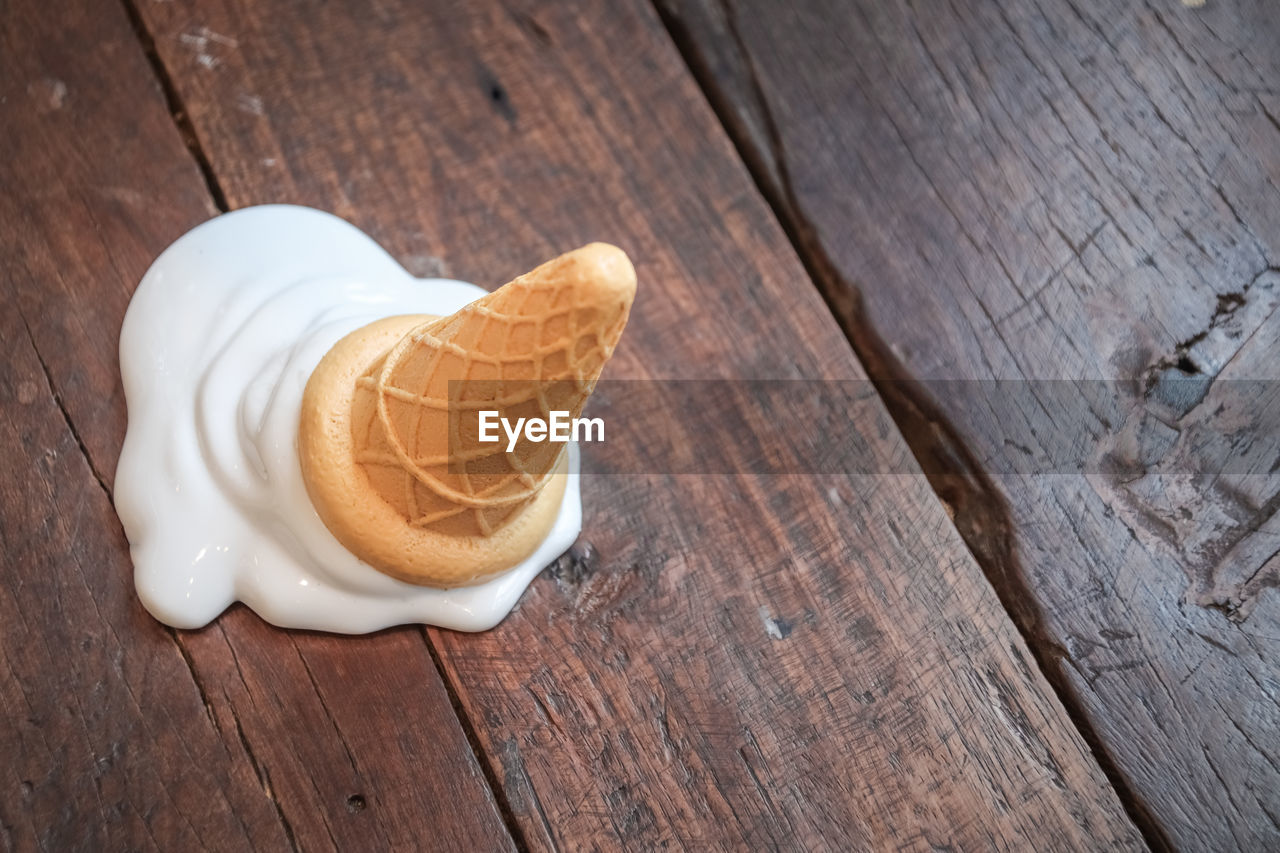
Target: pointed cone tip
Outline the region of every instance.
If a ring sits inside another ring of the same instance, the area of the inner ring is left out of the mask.
[[[577,265],[602,288],[625,296],[629,301],[634,295],[636,287],[636,272],[627,254],[621,248],[602,242],[593,242],[569,253]]]

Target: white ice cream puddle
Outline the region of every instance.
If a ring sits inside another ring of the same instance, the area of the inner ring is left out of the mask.
[[[374,570],[345,549],[323,524],[306,495],[295,442],[303,388],[322,356],[343,336],[375,319],[400,314],[449,314],[486,293],[475,285],[448,279],[415,279],[364,233],[330,214],[303,207],[270,204],[222,215],[186,233],[156,260],[134,294],[121,331],[120,358],[130,421],[115,480],[115,504],[131,546],[138,596],[156,619],[179,628],[203,627],[237,599],[277,626],[361,634],[401,623],[423,623],[467,631],[485,630],[503,619],[538,572],[565,551],[581,532],[577,446],[569,446],[569,472],[564,501],[550,534],[530,558],[503,575],[480,586],[440,590],[406,584]]]

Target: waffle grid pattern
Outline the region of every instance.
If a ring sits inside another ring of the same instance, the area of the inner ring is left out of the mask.
[[[497,410],[501,417],[550,417],[551,411],[569,411],[572,417],[579,415],[620,335],[630,303],[602,304],[590,281],[571,275],[555,281],[540,268],[460,310],[457,314],[419,326],[357,380],[355,415],[368,410],[354,420],[356,457],[383,498],[402,513],[411,526],[472,535],[488,535],[508,521],[536,495],[551,476],[564,449],[561,443],[521,441],[508,453],[504,433],[496,444],[478,441],[478,411]]]

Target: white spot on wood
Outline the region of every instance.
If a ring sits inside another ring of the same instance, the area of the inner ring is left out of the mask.
[[[54,110],[62,109],[66,101],[68,89],[64,82],[58,79],[49,76],[28,85],[27,90],[28,94],[44,102],[44,106]]]
[[[784,632],[782,623],[771,615],[769,607],[763,605],[758,608],[758,612],[768,636],[774,639],[779,640],[784,639],[786,635]]]
[[[1204,6],[1207,0],[1182,0],[1182,6],[1189,8],[1200,8]]]
[[[17,397],[20,404],[25,405],[31,404],[36,398],[38,394],[38,388],[34,382],[28,381],[24,381],[19,384],[17,391]]]
[[[236,108],[244,112],[257,116],[261,116],[265,115],[264,103],[261,97],[246,93],[242,93],[236,96]]]
[[[141,208],[147,206],[148,202],[146,196],[140,192],[129,187],[119,186],[105,186],[96,188],[104,197],[128,205]]]
[[[276,166],[277,162],[277,158],[264,158],[259,161],[261,165],[268,168]]]
[[[196,54],[196,61],[200,66],[211,70],[215,68],[221,63],[221,59],[212,52],[217,46],[233,49],[238,48],[238,42],[235,38],[221,34],[205,26],[179,35],[179,42]]]
[[[60,80],[50,79],[50,105],[55,109],[61,109],[65,103],[67,92],[67,86]]]
[[[448,272],[447,264],[442,258],[429,254],[408,254],[402,258],[403,266],[417,277],[440,277],[447,276]]]

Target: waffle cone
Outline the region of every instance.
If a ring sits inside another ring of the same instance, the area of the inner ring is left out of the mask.
[[[351,552],[383,572],[414,583],[443,587],[480,582],[517,564],[535,550],[555,522],[564,489],[565,443],[520,439],[509,452],[504,432],[497,443],[479,441],[479,411],[493,411],[513,424],[520,418],[548,419],[554,410],[578,417],[622,333],[635,292],[635,272],[622,250],[598,242],[562,255],[445,318],[395,317],[360,329],[337,344],[312,375],[305,392],[298,444],[307,488],[323,521]]]

